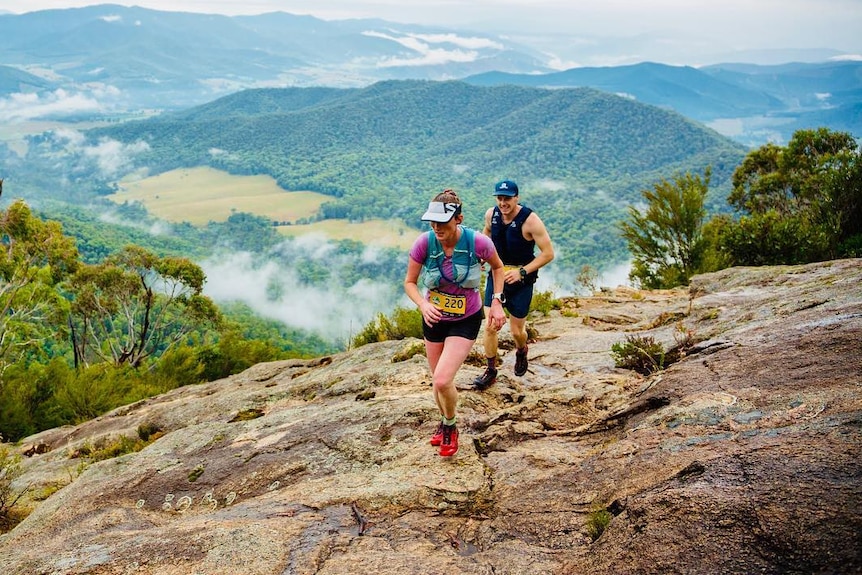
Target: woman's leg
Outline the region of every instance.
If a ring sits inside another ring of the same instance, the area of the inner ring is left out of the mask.
[[[444,342],[432,342],[424,339],[426,354],[430,370],[433,378],[435,372],[440,358],[444,348]],[[442,415],[443,413],[443,407],[439,398],[436,386],[434,386],[432,391],[436,403]]]
[[[432,367],[434,395],[444,417],[451,419],[455,417],[457,407],[458,393],[454,383],[455,376],[474,345],[475,341],[463,337],[451,336],[447,338],[434,359],[429,355],[429,363]],[[426,346],[426,352],[430,351]]]

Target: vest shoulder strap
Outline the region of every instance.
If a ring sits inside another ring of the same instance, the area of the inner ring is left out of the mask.
[[[428,231],[428,247],[426,259],[436,259],[443,251],[442,246],[433,231]],[[471,264],[479,260],[476,255],[475,238],[475,231],[469,228],[463,227],[462,229],[466,245],[470,255]]]

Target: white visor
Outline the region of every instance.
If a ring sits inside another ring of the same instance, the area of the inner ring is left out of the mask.
[[[440,223],[447,223],[455,216],[460,213],[461,206],[457,203],[443,202],[435,202],[430,202],[427,210],[423,215],[421,219],[424,221],[428,221]]]

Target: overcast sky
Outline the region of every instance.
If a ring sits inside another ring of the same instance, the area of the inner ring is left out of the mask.
[[[792,48],[831,48],[855,54],[862,54],[862,0],[365,0],[113,0],[107,1],[77,0],[0,0],[0,11],[21,12],[109,3],[158,9],[236,15],[278,11],[312,15],[326,20],[373,17],[398,22],[468,28],[508,35],[545,33],[554,34],[562,33],[590,36],[628,36],[659,31],[668,37],[679,37],[682,47],[687,41],[721,42],[721,50],[783,49]]]

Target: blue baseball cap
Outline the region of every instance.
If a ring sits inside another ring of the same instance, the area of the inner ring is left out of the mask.
[[[499,181],[495,186],[494,196],[507,196],[509,197],[518,196],[519,192],[518,186],[514,181],[508,180]]]

